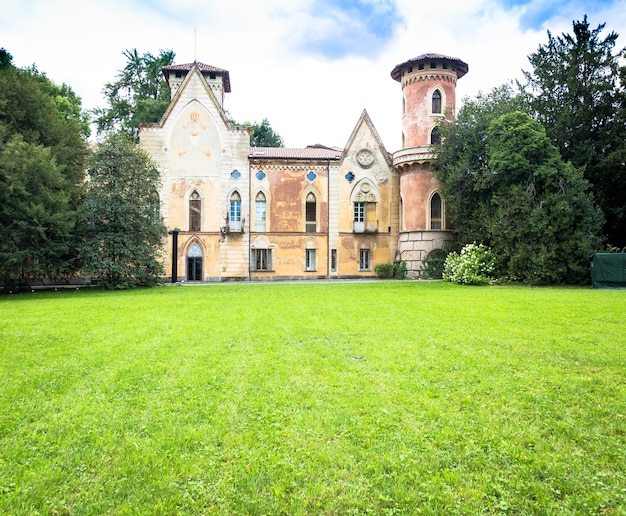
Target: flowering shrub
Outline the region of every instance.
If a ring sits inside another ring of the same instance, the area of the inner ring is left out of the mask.
[[[482,244],[471,243],[464,246],[460,253],[450,253],[445,260],[442,279],[459,284],[472,285],[483,285],[491,283],[494,279],[495,261],[495,257],[491,249]]]

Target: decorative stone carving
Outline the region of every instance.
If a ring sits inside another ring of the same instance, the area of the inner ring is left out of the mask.
[[[374,162],[374,156],[372,152],[368,149],[362,149],[356,153],[356,159],[359,165],[363,168],[369,168]]]
[[[377,173],[375,177],[379,185],[383,185],[387,183],[388,181],[388,176],[386,172],[382,171],[381,171]]]

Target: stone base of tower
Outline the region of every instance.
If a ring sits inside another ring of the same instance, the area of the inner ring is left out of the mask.
[[[397,254],[400,260],[404,261],[407,266],[407,279],[424,279],[423,262],[433,251],[440,250],[449,245],[453,244],[456,240],[454,233],[450,231],[413,231],[409,232],[401,232],[399,238],[399,244]]]

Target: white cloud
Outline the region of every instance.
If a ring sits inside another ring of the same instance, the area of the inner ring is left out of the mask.
[[[16,66],[35,65],[57,83],[66,82],[82,97],[86,109],[105,105],[100,92],[125,64],[123,50],[135,48],[141,53],[170,49],[176,51],[178,64],[198,60],[230,71],[232,92],[226,96],[226,109],[239,121],[260,121],[265,117],[281,135],[288,146],[304,146],[308,144],[345,145],[362,110],[366,108],[389,151],[397,150],[400,144],[401,86],[389,76],[395,65],[428,51],[456,56],[469,64],[469,73],[458,82],[458,99],[491,89],[511,79],[521,78],[521,69],[529,69],[527,56],[547,40],[546,28],[554,34],[571,31],[572,19],[582,19],[586,11],[561,9],[541,30],[531,30],[520,23],[534,5],[504,9],[497,0],[455,0],[444,2],[396,1],[403,21],[387,41],[380,40],[380,47],[360,57],[327,58],[302,50],[307,35],[316,34],[323,39],[338,32],[339,16],[326,25],[310,13],[314,1],[270,0],[255,2],[240,0],[201,3],[189,0],[136,1],[57,0],[33,1],[15,6],[13,0],[0,0],[0,10],[9,14],[0,20],[1,44],[13,55]],[[588,13],[592,27],[606,20],[608,30],[619,32],[618,46],[626,46],[626,1]],[[363,49],[375,38],[370,34],[360,34],[362,24],[352,23],[356,43],[362,38]],[[346,38],[345,31],[336,37]]]

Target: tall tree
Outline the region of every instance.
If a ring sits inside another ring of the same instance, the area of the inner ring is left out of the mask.
[[[555,38],[548,31],[548,42],[528,57],[534,70],[525,73],[528,90],[533,95],[532,106],[537,118],[544,126],[550,139],[559,149],[563,159],[584,170],[585,177],[591,182],[595,198],[605,214],[606,222],[604,229],[610,244],[621,247],[626,245],[626,163],[624,159],[626,152],[625,128],[626,124],[624,68],[620,68],[620,57],[626,55],[625,49],[615,50],[618,35],[614,32],[603,35],[605,23],[592,30],[586,16],[583,21],[573,21],[573,35],[565,34]]]
[[[15,281],[22,282],[33,278],[58,277],[72,271],[72,249],[74,233],[75,213],[70,207],[70,194],[65,186],[66,182],[61,167],[57,165],[50,148],[25,142],[20,135],[14,135],[6,143],[0,143],[0,275],[5,283]]]
[[[119,73],[115,82],[107,83],[103,91],[109,105],[107,108],[98,108],[94,110],[94,115],[98,133],[121,131],[137,141],[139,125],[143,123],[158,122],[168,107],[170,100],[170,92],[164,77],[161,72],[162,67],[172,64],[176,54],[171,50],[161,50],[157,56],[148,52],[140,55],[136,49],[124,51],[124,55],[127,60],[126,66]]]
[[[506,89],[500,89],[476,102],[468,101],[461,109],[455,123],[447,129],[438,160],[438,176],[445,184],[444,194],[452,223],[457,228],[463,244],[475,241],[490,246],[496,255],[498,271],[504,277],[533,284],[540,283],[580,282],[588,279],[588,259],[597,244],[602,218],[589,193],[589,185],[578,168],[562,161],[557,148],[551,144],[542,126],[529,115],[521,111],[506,112],[516,102],[524,103],[522,98],[509,96]]]
[[[481,242],[487,232],[486,217],[476,216],[481,213],[488,214],[491,196],[495,178],[488,165],[488,141],[487,134],[490,123],[499,116],[514,111],[526,111],[530,109],[525,98],[510,85],[503,85],[487,93],[480,92],[475,99],[468,99],[460,109],[455,123],[449,125],[444,122],[439,128],[443,138],[443,144],[438,151],[437,174],[444,184],[443,194],[446,199],[446,212],[454,224],[460,243]]]
[[[21,70],[13,66],[10,54],[3,48],[0,52],[0,152],[0,178],[2,197],[0,204],[0,252],[2,256],[0,267],[5,278],[55,276],[70,274],[76,266],[76,254],[73,248],[76,210],[80,202],[80,190],[84,177],[85,160],[88,153],[83,123],[84,119],[79,99],[67,85],[58,87],[34,68]],[[68,114],[68,106],[75,115]]]
[[[254,147],[283,147],[284,143],[282,138],[271,126],[268,119],[264,118],[262,122],[251,125],[250,141],[250,145]]]
[[[85,238],[81,247],[84,271],[101,281],[105,288],[126,288],[155,285],[163,274],[161,251],[166,230],[160,214],[158,193],[160,185],[160,175],[157,165],[135,144],[123,133],[110,133],[96,150],[89,170],[81,219],[81,227]]]

